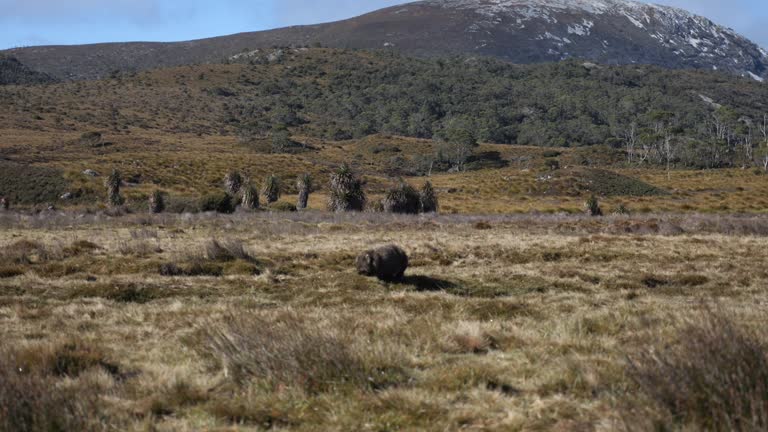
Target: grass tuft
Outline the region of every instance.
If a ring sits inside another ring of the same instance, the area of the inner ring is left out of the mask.
[[[289,386],[302,389],[310,393],[326,392],[345,385],[366,386],[366,375],[362,362],[350,349],[347,343],[332,330],[305,325],[297,317],[290,315],[275,320],[253,315],[239,316],[229,315],[221,323],[207,325],[204,329],[204,351],[218,360],[226,375],[237,383],[243,384],[251,380],[263,382],[274,388]]]
[[[700,320],[681,329],[674,344],[654,347],[630,357],[628,371],[630,376],[652,403],[666,414],[669,422],[699,430],[728,431],[755,431],[768,429],[768,350],[765,344],[766,335],[764,330],[754,330],[738,324],[721,313],[708,310]]]

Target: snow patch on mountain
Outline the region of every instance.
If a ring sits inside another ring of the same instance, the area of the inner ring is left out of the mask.
[[[719,25],[704,17],[698,16],[679,8],[645,3],[633,0],[425,0],[417,3],[449,9],[472,12],[477,16],[472,32],[480,28],[489,29],[496,28],[520,31],[533,21],[547,25],[535,40],[550,40],[555,51],[565,43],[590,43],[589,37],[600,38],[596,43],[604,41],[596,31],[596,23],[607,25],[614,28],[632,26],[641,38],[643,33],[660,47],[679,57],[681,61],[695,64],[699,67],[729,69],[733,72],[744,75],[748,72],[753,75],[764,74],[763,69],[755,64],[768,64],[768,52],[730,29]],[[626,25],[620,23],[625,19]]]
[[[753,79],[759,82],[764,82],[765,80],[764,78],[759,76],[755,74],[750,71],[747,71],[748,75]]]

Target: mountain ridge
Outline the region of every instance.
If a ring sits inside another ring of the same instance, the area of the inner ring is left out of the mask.
[[[363,49],[393,49],[417,56],[472,55],[491,56],[522,64],[552,62],[574,57],[606,64],[652,64],[675,69],[688,68],[717,70],[761,80],[768,78],[768,51],[732,30],[682,9],[627,0],[424,0],[386,8],[346,20],[314,25],[298,26],[181,42],[135,42],[64,46],[31,47],[7,51],[29,67],[60,79],[85,79],[102,78],[114,71],[136,71],[189,64],[220,62],[246,51],[277,46],[299,46],[319,43],[329,47]]]

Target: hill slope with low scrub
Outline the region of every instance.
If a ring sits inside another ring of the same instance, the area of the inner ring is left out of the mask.
[[[573,60],[555,64],[519,66],[492,59],[462,57],[420,60],[391,53],[324,49],[287,49],[244,58],[247,63],[191,66],[145,72],[98,81],[70,83],[31,88],[11,86],[0,89],[0,110],[6,127],[63,130],[111,129],[124,132],[136,128],[181,133],[237,135],[245,143],[278,136],[291,143],[282,131],[331,140],[360,138],[379,133],[452,142],[463,138],[474,141],[541,146],[573,147],[603,144],[626,149],[630,163],[675,164],[694,167],[740,166],[755,163],[764,116],[768,111],[768,87],[754,81],[712,72],[666,70],[650,66],[602,66]]]

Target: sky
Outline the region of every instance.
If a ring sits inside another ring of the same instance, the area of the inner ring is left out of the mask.
[[[0,49],[34,45],[69,44],[128,41],[174,41],[195,39],[302,24],[311,24],[347,18],[385,7],[407,2],[408,0],[162,0],[0,0]],[[657,0],[653,2],[680,7],[705,16],[720,24],[730,27],[768,49],[768,2],[764,0]]]

